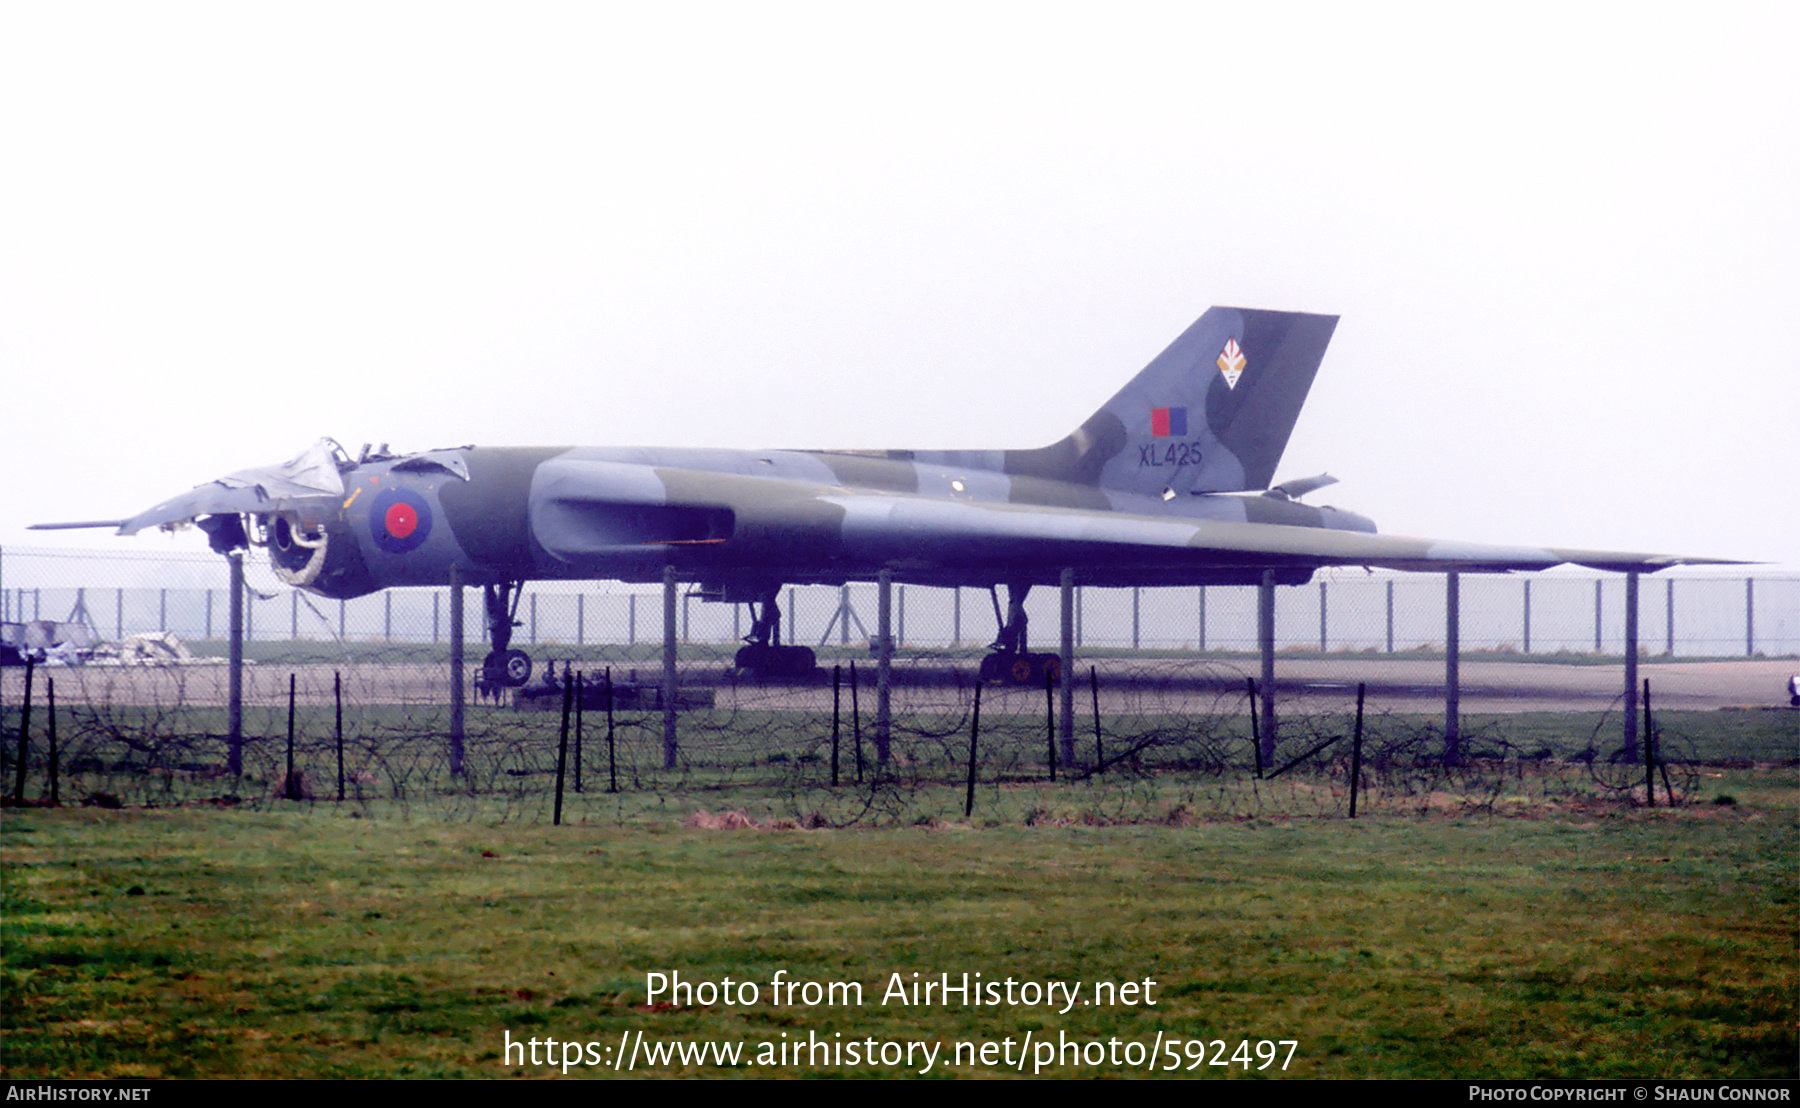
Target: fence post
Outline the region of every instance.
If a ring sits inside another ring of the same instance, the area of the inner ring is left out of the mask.
[[[46,677],[47,746],[49,801],[51,807],[60,807],[59,760],[57,712],[54,677]]]
[[[579,671],[575,673],[573,748],[573,791],[578,794],[583,792],[584,703],[585,691],[585,674]],[[565,662],[565,680],[570,666]]]
[[[615,694],[610,665],[604,671],[605,692],[604,696],[607,724],[607,740],[609,779],[608,793],[618,793],[616,761],[614,699]]]
[[[665,566],[663,577],[663,667],[662,684],[664,769],[675,769],[677,760],[677,723],[676,710],[677,678],[677,650],[676,643],[677,621],[677,583],[675,567]]]
[[[562,813],[573,695],[573,683],[567,661],[565,664],[562,685],[561,719],[557,752],[553,813],[553,826],[560,826]],[[554,678],[554,663],[549,665],[549,673]]]
[[[1197,652],[1205,652],[1206,648],[1206,586],[1202,585],[1197,587]]]
[[[832,668],[832,728],[830,774],[830,786],[835,789],[839,784],[841,688],[842,666],[835,663]]]
[[[1321,654],[1328,651],[1328,582],[1324,580],[1319,580],[1319,647]]]
[[[1747,576],[1745,580],[1745,602],[1746,656],[1752,658],[1755,654],[1754,595],[1754,579]]]
[[[343,736],[343,718],[341,684],[341,672],[334,671],[333,680],[334,702],[334,741],[336,756],[336,800],[341,803],[345,797],[345,778]]]
[[[229,573],[228,724],[228,770],[235,777],[242,774],[242,700],[244,625],[244,605],[243,601],[244,579],[243,551],[235,550],[228,554]]]
[[[1098,774],[1104,772],[1105,764],[1102,734],[1100,702],[1099,698],[1096,666],[1090,664],[1090,684],[1095,740],[1095,755],[1094,772]]]
[[[878,576],[877,685],[877,710],[875,739],[877,763],[885,766],[889,763],[891,733],[892,571],[883,567]]]
[[[453,778],[463,775],[463,754],[465,734],[465,629],[464,596],[459,569],[454,562],[450,569],[450,663],[451,669],[450,768]]]
[[[1523,652],[1529,656],[1531,652],[1531,579],[1527,578],[1522,581],[1523,587],[1522,611],[1523,623]]]
[[[975,687],[971,724],[967,779],[965,799],[965,819],[972,817],[973,802],[978,754],[977,748],[979,731],[981,694],[982,688],[981,682],[977,681]]]
[[[1258,636],[1261,659],[1261,684],[1262,730],[1260,751],[1265,762],[1272,762],[1277,736],[1277,726],[1274,691],[1275,607],[1274,570],[1264,570],[1258,594]]]
[[[1394,593],[1395,581],[1390,578],[1385,583],[1385,635],[1386,653],[1394,653]]]
[[[1460,764],[1460,734],[1459,730],[1460,698],[1459,654],[1460,650],[1460,574],[1453,570],[1446,574],[1446,617],[1445,692],[1446,704],[1444,758],[1450,764]]]
[[[1061,602],[1061,644],[1058,680],[1060,685],[1060,717],[1058,738],[1062,760],[1065,765],[1073,765],[1075,758],[1073,723],[1074,637],[1074,571],[1072,567],[1064,567],[1060,576]],[[1134,610],[1137,603],[1134,589]]]
[[[1665,615],[1666,637],[1666,652],[1668,656],[1673,657],[1675,650],[1675,611],[1673,585],[1675,581],[1671,578],[1665,580]]]
[[[285,768],[283,795],[286,800],[295,801],[301,799],[299,785],[295,776],[294,759],[296,701],[296,674],[290,670],[287,704],[287,726]]]
[[[1259,699],[1256,678],[1246,677],[1247,704],[1250,717],[1251,741],[1254,764],[1255,779],[1261,780],[1263,776],[1264,756],[1258,721],[1258,703]]]
[[[1638,600],[1639,596],[1639,573],[1632,571],[1625,574],[1624,648],[1625,652],[1624,665],[1623,749],[1635,758],[1637,738],[1638,692],[1638,661],[1637,656],[1639,632]]]
[[[857,771],[857,781],[860,785],[864,779],[864,759],[860,728],[859,677],[855,660],[853,657],[849,664],[853,742]]]

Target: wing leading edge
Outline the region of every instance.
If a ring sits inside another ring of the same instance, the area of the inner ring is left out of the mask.
[[[1101,583],[1115,578],[1128,583],[1205,583],[1223,571],[1358,566],[1399,570],[1493,572],[1540,570],[1566,563],[1615,572],[1652,572],[1677,565],[1729,564],[1722,560],[1647,553],[1470,543],[1308,527],[1209,520],[1185,520],[1105,512],[862,495],[824,497],[844,510],[845,551],[854,559],[889,563],[897,568],[954,565],[979,572],[996,566],[1051,581],[1067,565]]]

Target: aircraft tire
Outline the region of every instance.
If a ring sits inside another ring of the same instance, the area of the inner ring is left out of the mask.
[[[501,679],[500,683],[508,687],[522,687],[528,682],[532,672],[532,661],[525,652],[517,650],[508,650],[499,653],[498,668]]]
[[[1060,680],[1061,659],[1059,655],[1044,653],[1020,653],[996,651],[983,656],[977,677],[982,683],[1034,687],[1042,685],[1048,673],[1053,680]]]
[[[801,646],[763,646],[752,644],[739,649],[734,659],[735,668],[762,678],[794,678],[811,676],[816,668],[816,657],[812,649]]]
[[[782,648],[786,657],[783,669],[786,676],[802,677],[811,675],[817,668],[816,657],[813,650],[803,646]]]

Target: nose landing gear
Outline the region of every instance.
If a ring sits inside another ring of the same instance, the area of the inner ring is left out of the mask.
[[[504,689],[522,687],[529,681],[532,671],[532,661],[525,652],[509,648],[513,628],[520,626],[515,617],[522,590],[522,581],[508,581],[493,585],[483,585],[483,595],[489,642],[492,648],[483,661],[481,669],[474,680],[478,696],[499,698]]]

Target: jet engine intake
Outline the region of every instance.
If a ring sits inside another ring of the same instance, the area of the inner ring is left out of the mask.
[[[310,531],[285,515],[264,518],[270,560],[277,577],[285,583],[297,587],[309,587],[316,581],[326,565],[330,543],[328,534],[321,528]]]
[[[256,534],[252,541],[268,548],[272,569],[283,583],[335,599],[350,599],[376,591],[379,587],[368,572],[352,536],[342,523],[309,526],[288,512],[256,517]]]

